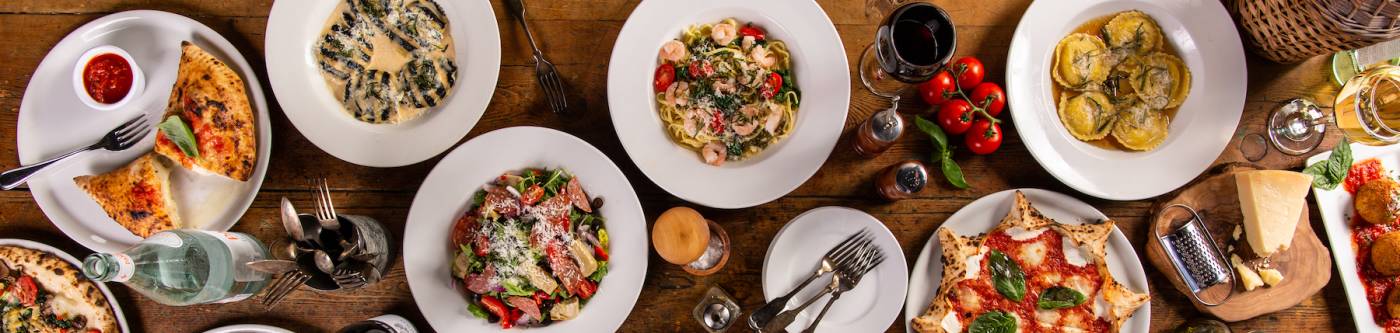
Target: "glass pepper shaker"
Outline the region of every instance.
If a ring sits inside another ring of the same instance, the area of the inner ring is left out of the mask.
[[[905,126],[903,120],[893,107],[876,113],[862,123],[853,133],[853,142],[854,150],[861,156],[868,159],[876,157],[892,146],[897,139],[901,136]],[[899,104],[896,98],[895,105]]]
[[[928,176],[926,168],[921,162],[914,160],[907,160],[885,168],[876,179],[876,189],[880,196],[890,201],[895,201],[910,198],[916,193],[920,192],[926,185]]]

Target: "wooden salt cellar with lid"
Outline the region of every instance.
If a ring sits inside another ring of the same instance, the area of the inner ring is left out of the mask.
[[[698,211],[687,207],[675,207],[661,214],[654,223],[651,235],[654,249],[666,261],[676,265],[681,265],[686,272],[698,276],[707,276],[719,271],[727,262],[730,252],[730,240],[726,232],[716,223],[703,217]]]

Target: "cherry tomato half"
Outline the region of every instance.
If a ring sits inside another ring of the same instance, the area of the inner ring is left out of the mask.
[[[940,71],[930,80],[919,85],[920,95],[924,101],[931,105],[941,105],[956,94],[957,88],[954,82],[953,77],[948,71]]]
[[[783,84],[782,76],[777,73],[770,73],[764,85],[764,89],[762,92],[762,96],[766,99],[770,99],[777,95]]]
[[[1005,93],[999,85],[989,82],[985,82],[976,86],[973,90],[970,96],[971,101],[976,105],[984,109],[993,117],[997,117],[1004,108],[1005,102]]]
[[[659,66],[655,71],[653,85],[656,93],[664,92],[675,80],[675,67],[671,64],[667,63]]]
[[[32,278],[28,275],[21,275],[12,288],[12,293],[22,305],[27,306],[33,305],[37,299],[38,293],[37,287]]]
[[[765,40],[765,33],[762,29],[748,25],[747,25],[739,29],[738,34],[740,37],[746,36],[750,36],[754,37],[755,41]]]
[[[973,109],[969,103],[962,99],[955,98],[948,101],[939,107],[936,119],[938,124],[947,134],[954,135],[960,135],[966,132],[971,126],[973,122]]]
[[[985,74],[985,69],[981,61],[975,57],[965,56],[954,61],[951,68],[956,75],[958,86],[964,90],[970,90],[983,82]]]
[[[964,142],[968,149],[977,155],[985,155],[994,152],[1000,147],[1003,138],[1002,131],[999,125],[986,119],[979,119],[974,121],[970,129],[965,134]]]
[[[532,205],[540,201],[543,196],[545,192],[543,188],[537,184],[535,184],[527,188],[521,195],[521,201],[525,204]]]

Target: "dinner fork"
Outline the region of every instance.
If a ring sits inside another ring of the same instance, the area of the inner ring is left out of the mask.
[[[296,289],[310,279],[310,275],[298,269],[285,273],[276,281],[265,289],[265,293],[263,295],[262,304],[266,307],[270,308],[274,306],[287,295]]]
[[[862,259],[853,276],[843,276],[840,282],[839,286],[811,324],[802,333],[814,333],[818,325],[832,305],[838,299],[846,292],[854,288],[861,280],[864,275],[874,268],[880,265],[884,260],[884,253],[877,248],[872,248]],[[845,272],[838,272],[839,275]]]
[[[537,81],[543,89],[551,109],[555,114],[563,114],[567,112],[567,99],[565,94],[567,87],[559,77],[555,65],[546,59],[536,43],[525,19],[525,8],[523,0],[506,0],[512,14],[520,23],[524,29],[533,51],[532,55],[535,63]]]
[[[824,296],[842,289],[843,288],[853,288],[852,280],[856,280],[869,270],[866,263],[874,250],[872,244],[866,243],[857,250],[853,260],[849,260],[839,264],[834,272],[831,283],[817,294],[796,308],[784,311],[773,318],[764,328],[763,332],[781,332],[795,320],[798,314]]]
[[[357,289],[365,286],[368,282],[362,271],[354,270],[344,267],[336,269],[332,275],[334,282],[343,289]]]
[[[130,148],[143,139],[150,131],[150,125],[144,113],[142,115],[123,123],[106,134],[97,142],[91,145],[68,152],[42,162],[27,166],[23,166],[0,173],[0,188],[7,190],[14,189],[41,170],[55,163],[80,153],[93,150],[104,149],[111,151],[120,151]]]
[[[330,196],[330,192],[327,180],[324,178],[311,181],[315,196],[316,206],[315,215],[323,229],[334,230],[339,230],[340,226],[337,214],[335,210]]]
[[[833,271],[843,263],[851,259],[856,250],[868,245],[871,240],[868,231],[863,229],[857,233],[850,236],[824,254],[817,270],[804,281],[783,296],[776,298],[751,314],[748,319],[749,328],[757,330],[761,329],[779,313],[783,311],[792,297],[817,278]]]

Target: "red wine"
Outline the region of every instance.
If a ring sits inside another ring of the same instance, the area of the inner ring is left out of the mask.
[[[935,5],[924,2],[911,2],[893,11],[884,21],[877,32],[876,50],[875,54],[882,70],[899,81],[910,83],[917,83],[926,81],[945,66],[951,59],[956,47],[956,29],[947,13]]]
[[[893,38],[898,55],[904,60],[917,65],[926,66],[934,64],[938,56],[938,41],[934,37],[934,31],[923,23],[918,21],[906,19],[895,23]]]

